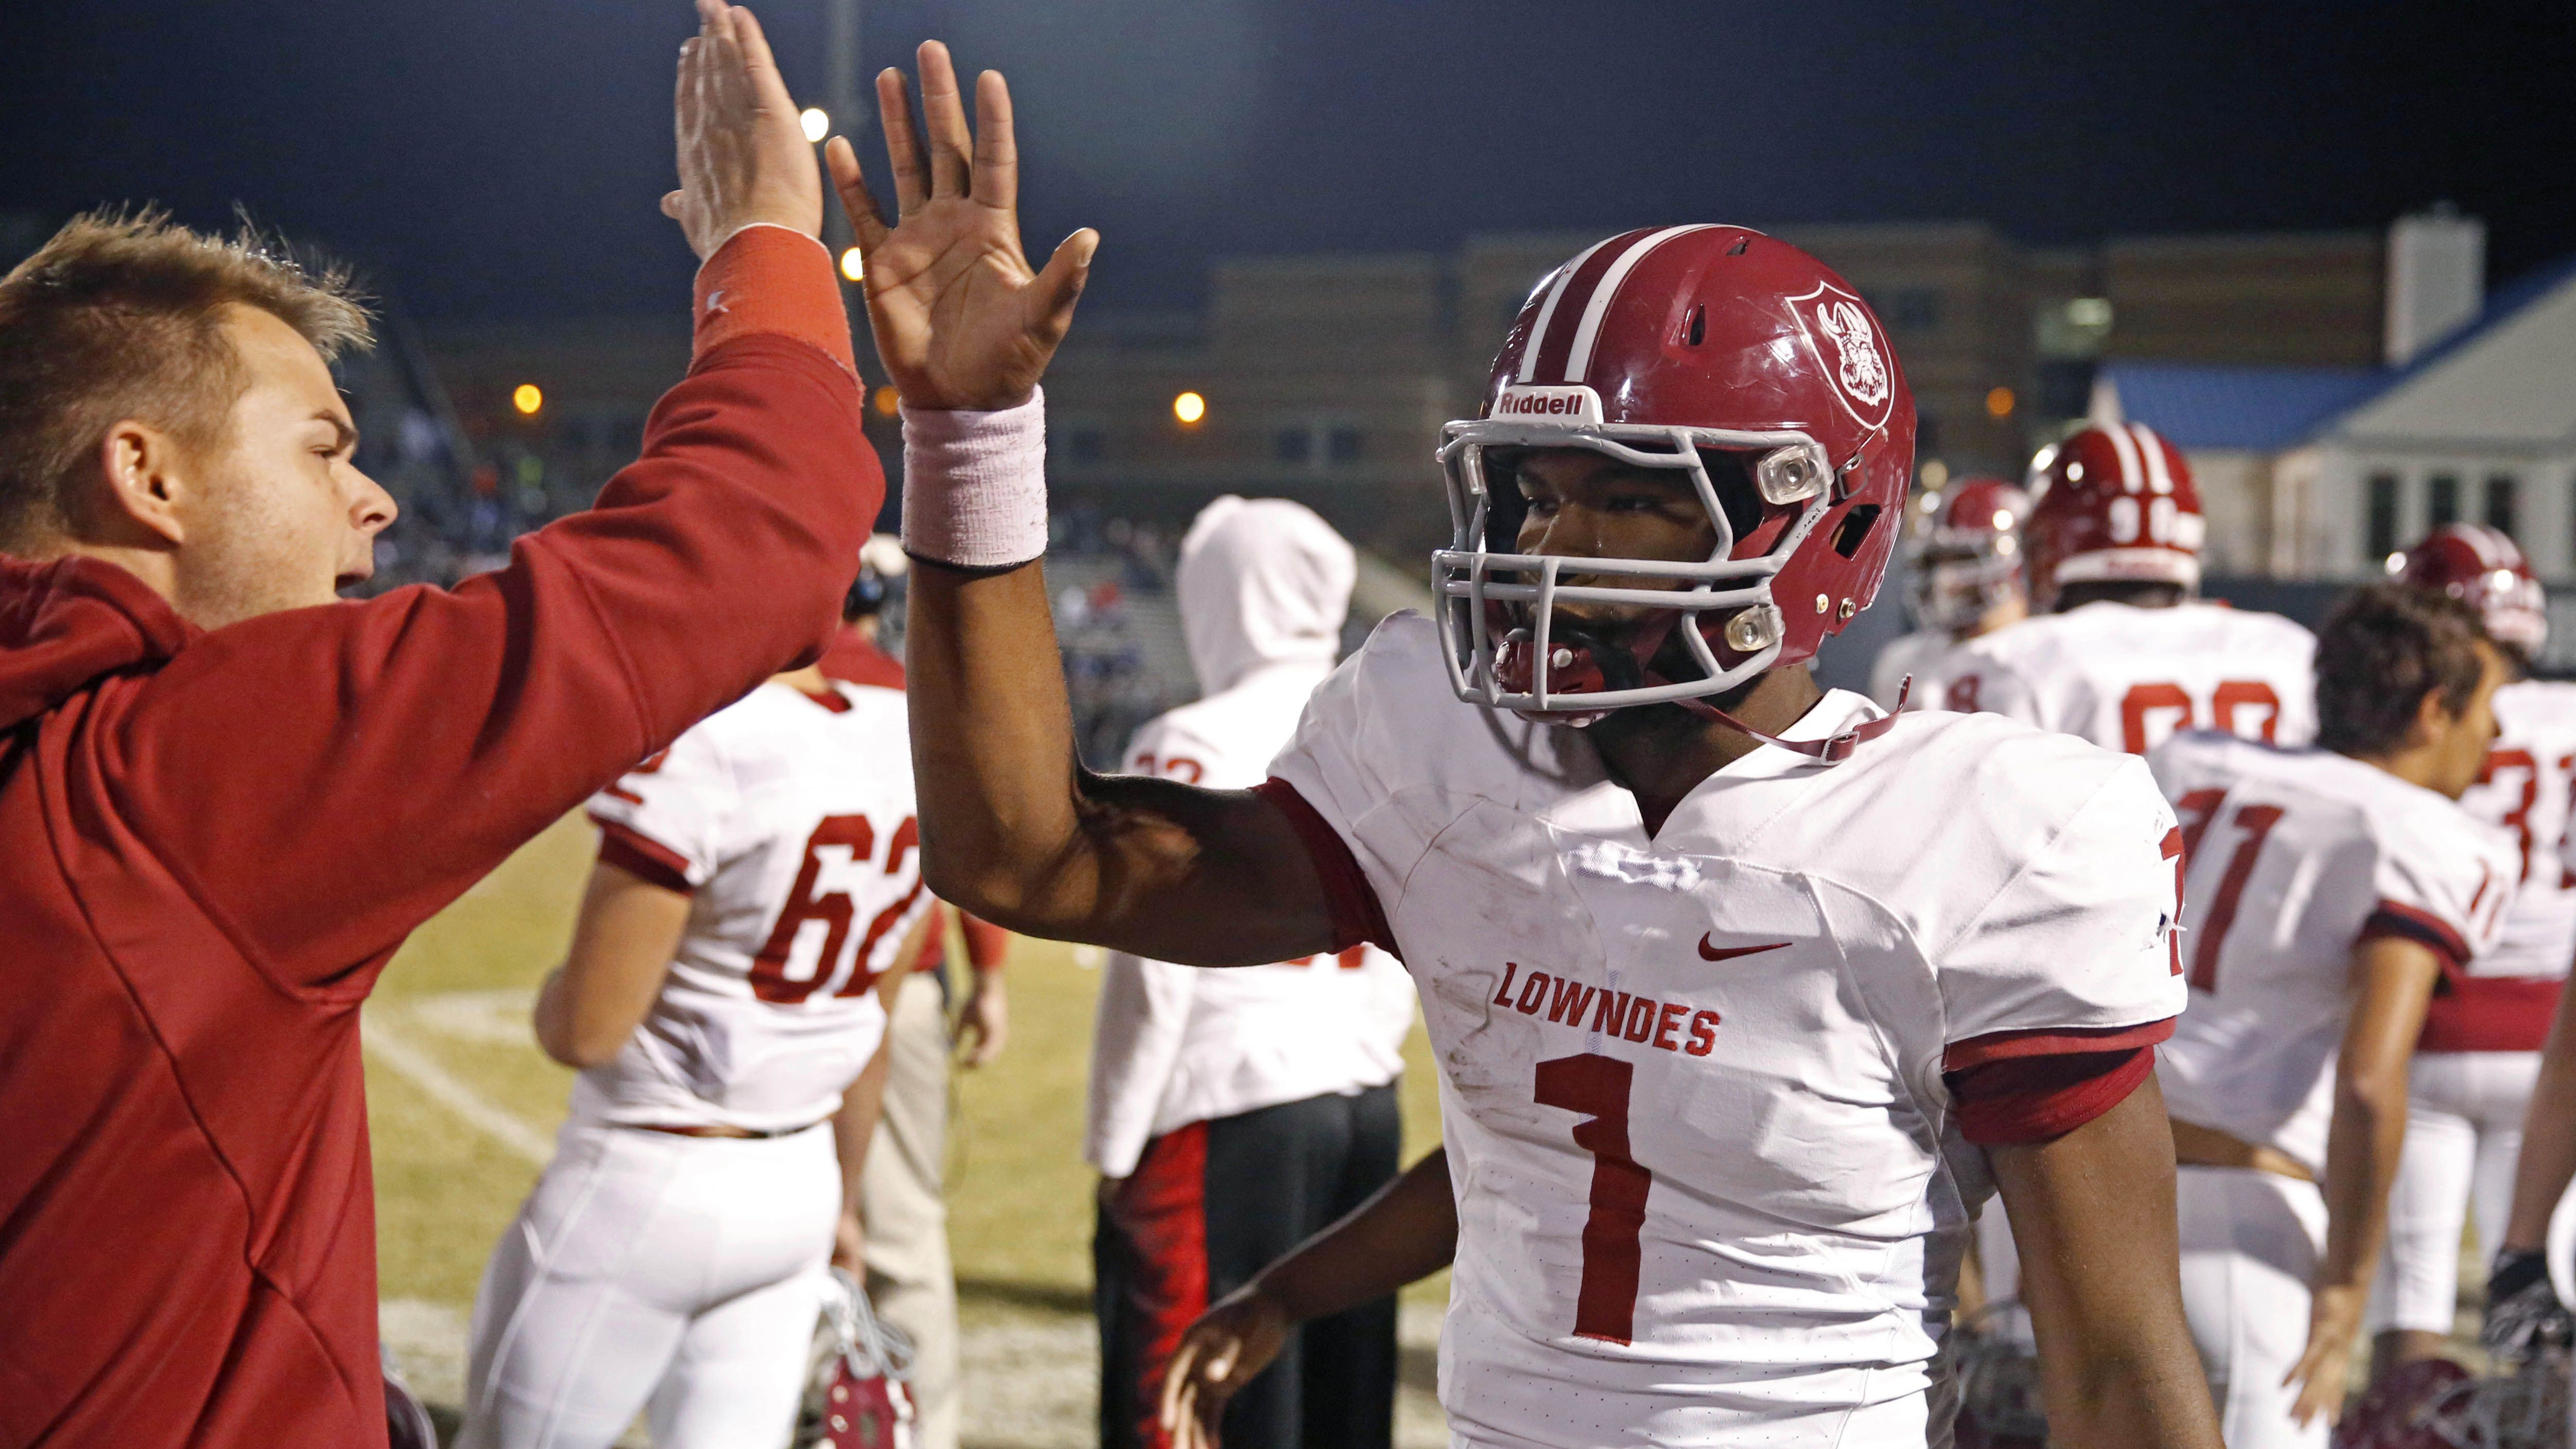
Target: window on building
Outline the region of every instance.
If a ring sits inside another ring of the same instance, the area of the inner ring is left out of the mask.
[[[1313,452],[1311,430],[1302,424],[1279,429],[1273,434],[1273,460],[1284,464],[1303,465],[1310,461]]]
[[[1327,433],[1326,457],[1329,462],[1336,465],[1345,465],[1358,462],[1363,454],[1364,440],[1362,430],[1355,426],[1334,426]]]
[[[2373,562],[2384,559],[2398,550],[2399,479],[2392,473],[2378,473],[2367,479],[2366,555]]]
[[[2426,510],[2428,530],[2457,522],[2460,518],[2460,490],[2458,477],[2447,474],[2434,474],[2426,480]]]
[[[2518,520],[2518,483],[2513,475],[2497,474],[2485,479],[2482,515],[2486,525],[2511,537],[2516,536]]]

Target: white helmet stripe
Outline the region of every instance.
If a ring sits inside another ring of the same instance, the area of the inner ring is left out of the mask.
[[[1570,383],[1582,383],[1589,366],[1602,320],[1623,281],[1634,267],[1660,245],[1680,235],[1707,228],[1706,224],[1672,226],[1644,237],[1612,262],[1591,294],[1569,352],[1564,380]]]
[[[2144,476],[2135,441],[2124,426],[2114,425],[2103,429],[2113,446],[2119,460],[2121,476],[2118,480],[2124,492],[2137,493],[2144,487]]]
[[[1524,383],[1533,381],[1539,357],[1544,348],[1550,324],[1562,296],[1576,274],[1590,257],[1613,238],[1605,238],[1584,250],[1560,268],[1536,317],[1525,345],[1517,381]]]
[[[2157,495],[2169,495],[2175,490],[2162,444],[2158,436],[2143,423],[2130,423],[2129,427],[2133,434],[2145,464],[2145,469],[2149,490]]]

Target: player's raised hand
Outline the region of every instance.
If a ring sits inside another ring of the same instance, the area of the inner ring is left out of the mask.
[[[890,227],[862,179],[855,152],[846,138],[834,138],[825,155],[865,262],[864,290],[878,351],[906,405],[918,409],[1000,410],[1026,401],[1066,332],[1099,237],[1085,228],[1061,243],[1042,272],[1031,270],[1021,246],[1016,214],[1016,155],[1009,93],[999,72],[986,71],[977,79],[977,123],[971,131],[947,48],[933,40],[918,49],[926,149],[914,129],[904,76],[891,68],[877,76],[878,99],[897,192],[898,214]]]
[[[1226,1296],[1188,1327],[1167,1368],[1160,1403],[1160,1422],[1174,1449],[1221,1449],[1219,1428],[1228,1399],[1277,1358],[1292,1327],[1278,1301],[1252,1284]]]
[[[702,31],[682,47],[675,93],[675,125],[680,188],[663,196],[661,210],[680,223],[694,252],[703,260],[744,226],[769,223],[819,237],[822,217],[821,179],[810,145],[760,26],[749,10],[714,0],[696,0]]]

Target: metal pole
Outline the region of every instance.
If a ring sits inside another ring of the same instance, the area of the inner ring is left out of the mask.
[[[827,40],[828,87],[827,107],[835,132],[847,136],[855,147],[861,143],[868,129],[869,113],[861,100],[865,90],[860,84],[862,0],[829,0],[829,22]],[[836,205],[827,207],[826,240],[836,253],[853,243],[847,222]]]

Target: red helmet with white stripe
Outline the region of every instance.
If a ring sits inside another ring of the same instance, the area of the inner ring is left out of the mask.
[[[2030,484],[2037,499],[2024,531],[2035,611],[2047,611],[2064,585],[2089,582],[2138,582],[2171,584],[2195,591],[2200,579],[2200,555],[2206,526],[2190,471],[2180,451],[2142,423],[2090,425],[2041,453],[2033,461]]]
[[[2478,609],[2492,638],[2529,656],[2537,654],[2546,641],[2547,621],[2543,591],[2516,542],[2499,530],[2477,524],[2455,523],[2437,528],[2421,542],[2388,560],[2389,573],[2405,583],[2446,593]]]
[[[1497,358],[1480,418],[1448,424],[1441,452],[1453,514],[1453,547],[1435,553],[1453,686],[1469,701],[1579,723],[1614,708],[1719,695],[1773,668],[1805,661],[1874,597],[1894,547],[1911,470],[1916,415],[1908,386],[1875,316],[1856,290],[1803,250],[1738,226],[1699,225],[1629,231],[1589,247],[1542,280],[1524,305]],[[1674,470],[1689,481],[1716,530],[1717,545],[1705,559],[1558,558],[1517,552],[1522,506],[1516,489],[1486,487],[1487,449],[1590,448],[1632,467]],[[1663,609],[1674,630],[1650,630],[1631,658],[1571,635],[1552,611],[1560,601]],[[1647,668],[1658,647],[1676,633],[1689,648],[1688,678],[1662,677]],[[1559,586],[1559,569],[1583,582]]]
[[[1958,633],[1973,628],[2011,594],[2023,562],[2019,533],[2032,505],[2027,491],[2002,479],[1970,477],[1916,499],[1913,529],[1904,548],[1909,570],[1908,606],[1923,627]]]

